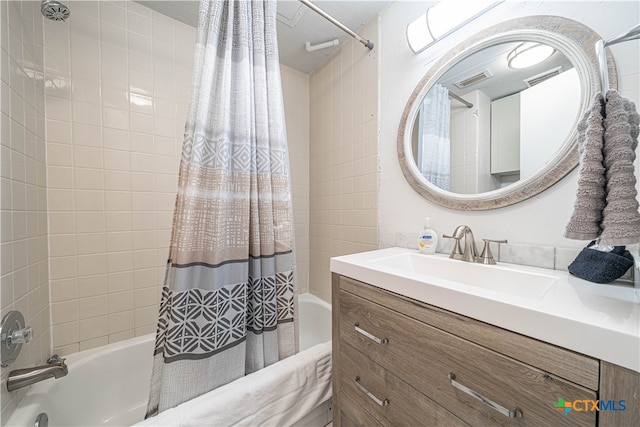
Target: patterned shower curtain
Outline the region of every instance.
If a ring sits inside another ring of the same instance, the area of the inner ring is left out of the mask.
[[[276,35],[276,0],[201,0],[192,88],[186,124],[169,256],[159,314],[152,379],[147,418],[295,353],[294,317],[293,232],[289,166]]]
[[[434,185],[445,190],[450,190],[450,101],[448,97],[448,88],[436,83],[428,92],[420,108],[419,139],[419,168],[425,178]]]

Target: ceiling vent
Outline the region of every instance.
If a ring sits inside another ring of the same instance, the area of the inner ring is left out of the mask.
[[[539,74],[523,80],[525,84],[529,87],[534,86],[550,78],[559,75],[563,70],[561,66],[557,67]]]
[[[472,85],[476,84],[489,78],[494,75],[487,69],[482,71],[471,76],[465,78],[454,83],[454,85],[461,89],[464,89]]]
[[[278,1],[277,10],[277,20],[283,24],[291,28],[295,27],[300,19],[303,13],[303,4],[298,2],[288,1]]]

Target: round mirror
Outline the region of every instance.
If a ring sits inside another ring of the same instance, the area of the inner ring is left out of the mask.
[[[485,210],[514,204],[539,193],[559,181],[578,164],[576,125],[600,88],[598,62],[594,47],[600,37],[588,27],[571,20],[555,16],[534,16],[504,22],[473,36],[453,49],[430,69],[413,92],[403,114],[398,134],[398,154],[403,173],[414,189],[429,200],[449,208],[465,210]],[[617,77],[613,60],[607,49],[610,87],[616,89]]]

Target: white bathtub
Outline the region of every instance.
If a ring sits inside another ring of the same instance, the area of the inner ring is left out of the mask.
[[[7,422],[6,426],[32,427],[39,413],[47,413],[50,427],[59,426],[130,426],[142,420],[145,414],[151,373],[154,335],[144,336],[70,355],[65,359],[70,371],[67,376],[57,380],[50,379],[31,386],[25,397]],[[302,350],[331,339],[331,306],[313,295],[304,294],[299,296],[300,328],[300,346]],[[318,410],[305,420],[325,420],[328,404]],[[306,421],[304,425],[313,425]]]
[[[323,300],[309,293],[299,295],[298,299],[299,307],[299,341],[300,351],[307,349],[317,344],[330,340],[332,336],[331,325],[331,305]]]

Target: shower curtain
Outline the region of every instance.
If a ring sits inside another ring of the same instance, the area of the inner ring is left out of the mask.
[[[183,146],[169,257],[161,300],[147,418],[295,353],[294,317],[293,238],[289,166],[276,35],[276,1],[201,0],[193,79]]]
[[[445,190],[450,190],[450,101],[448,97],[448,89],[437,83],[428,92],[420,108],[419,139],[419,168],[425,178],[434,185]]]

